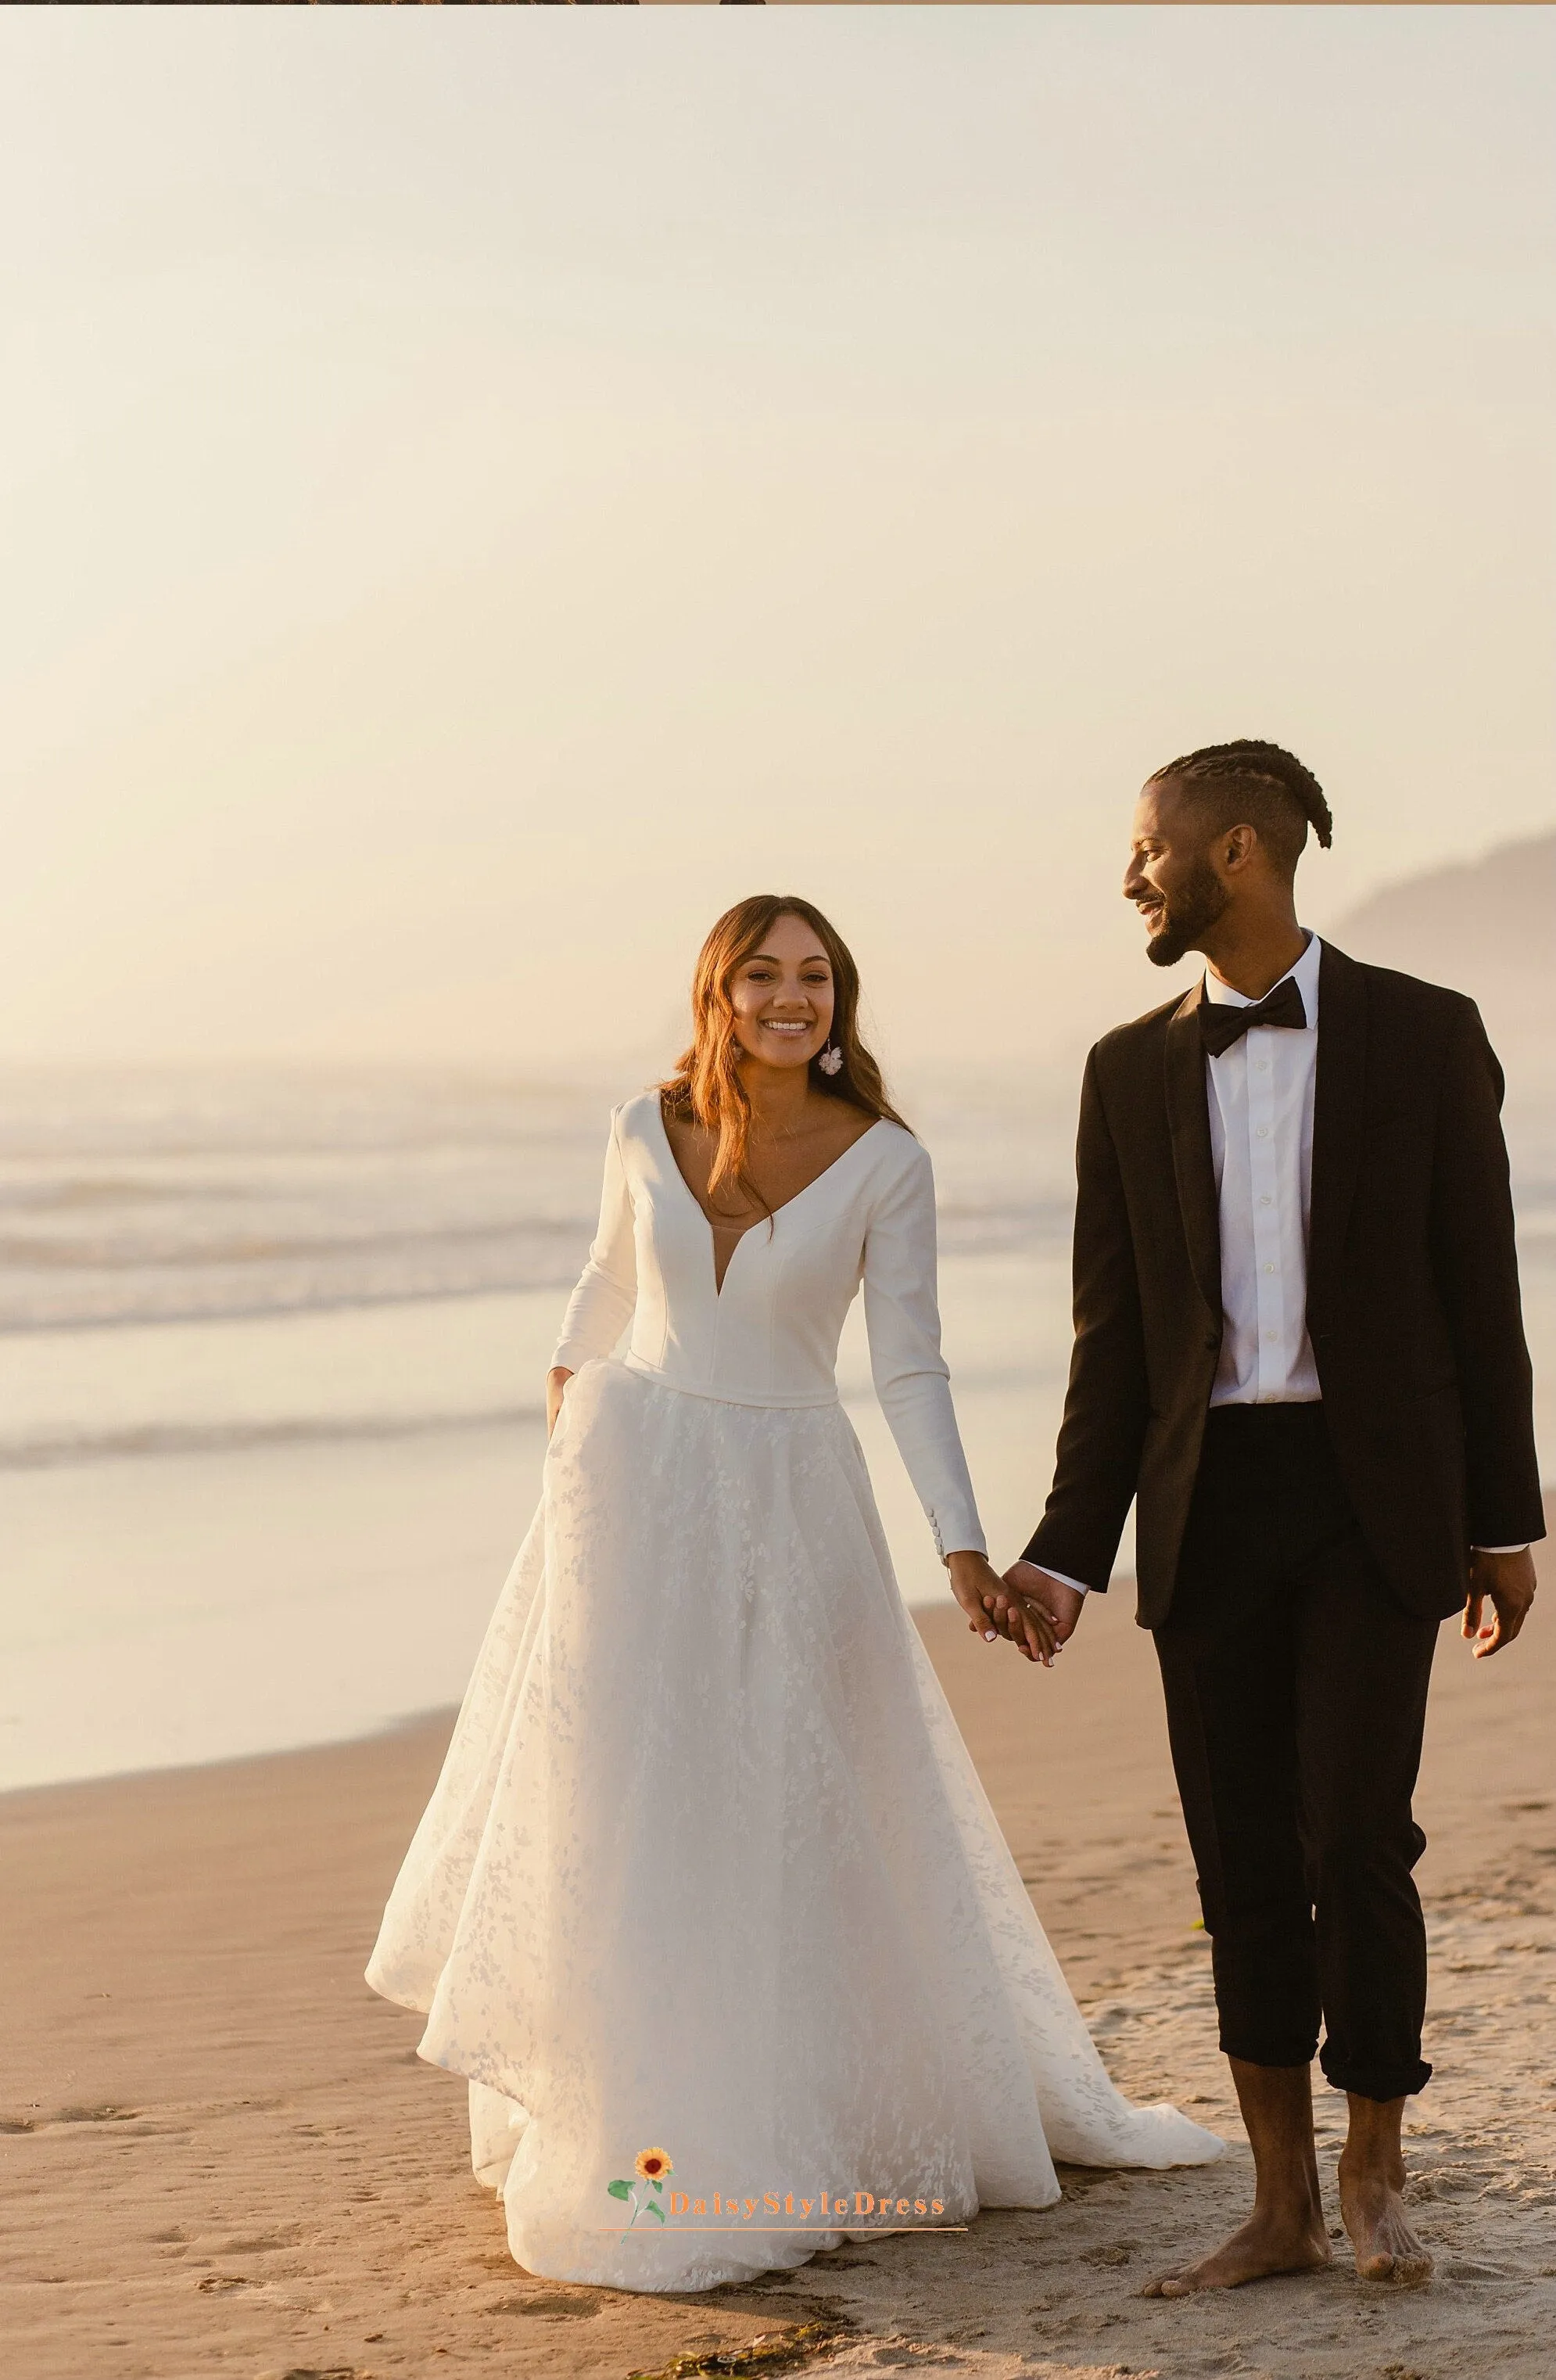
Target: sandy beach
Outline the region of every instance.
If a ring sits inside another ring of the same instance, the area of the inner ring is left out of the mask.
[[[416,2058],[418,2021],[373,1998],[360,1979],[383,1899],[447,1740],[447,1712],[375,1740],[219,1766],[19,1792],[0,1799],[7,2046],[0,2097],[4,2338],[16,2380],[172,2380],[229,2369],[266,2380],[464,2372],[595,2376],[770,2369],[778,2344],[816,2367],[1100,2380],[1104,2375],[1272,2374],[1272,2380],[1534,2379],[1550,2372],[1556,2312],[1556,1778],[1548,1724],[1556,1644],[1543,1611],[1515,1651],[1477,1666],[1450,1628],[1441,1638],[1419,1809],[1431,1843],[1420,1872],[1436,1958],[1427,2051],[1439,2075],[1410,2114],[1411,2194],[1439,2265],[1434,2285],[1415,2294],[1360,2287],[1340,2250],[1331,2273],[1175,2305],[1139,2297],[1140,2283],[1188,2242],[1215,2236],[1247,2191],[1248,2162],[1215,2049],[1207,1962],[1168,1765],[1152,1647],[1120,1590],[1096,1607],[1052,1678],[971,1638],[951,1609],[916,1615],[1037,1904],[1118,2081],[1139,2098],[1172,2095],[1234,2143],[1222,2166],[1161,2177],[1065,2169],[1065,2201],[1044,2214],[988,2213],[964,2235],[851,2243],[770,2283],[677,2299],[633,2297],[529,2278],[507,2256],[499,2207],[469,2176],[463,2086]],[[1336,2144],[1343,2103],[1320,2095],[1322,2139]]]

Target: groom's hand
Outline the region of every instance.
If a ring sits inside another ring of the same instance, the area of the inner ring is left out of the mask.
[[[1034,1605],[1051,1621],[1055,1645],[1062,1645],[1074,1632],[1084,1607],[1085,1595],[1022,1559],[1010,1566],[1001,1583],[1004,1591],[986,1600],[992,1622],[1002,1633],[1019,1642],[1023,1612]]]
[[[993,1642],[1002,1633],[1016,1643],[1029,1659],[1051,1667],[1056,1638],[1048,1614],[1034,1604],[1010,1610],[1008,1625],[994,1621],[993,1607],[1007,1600],[1003,1583],[982,1552],[954,1550],[946,1560],[954,1596],[968,1615],[970,1628]]]
[[[1515,1553],[1473,1550],[1470,1557],[1469,1589],[1462,1621],[1462,1636],[1474,1642],[1474,1657],[1478,1659],[1494,1653],[1518,1635],[1535,1598],[1536,1578],[1531,1549],[1525,1548]],[[1494,1613],[1490,1624],[1482,1624],[1483,1605],[1490,1598]]]

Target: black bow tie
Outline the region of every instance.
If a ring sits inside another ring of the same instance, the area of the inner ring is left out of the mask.
[[[1287,976],[1260,1002],[1246,1006],[1201,999],[1200,1013],[1202,1044],[1208,1055],[1221,1056],[1252,1027],[1307,1028],[1308,1017],[1300,990],[1295,980]]]

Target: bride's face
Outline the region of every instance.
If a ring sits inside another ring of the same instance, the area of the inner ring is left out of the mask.
[[[744,1053],[770,1066],[802,1067],[826,1045],[835,1008],[832,970],[825,951],[812,929],[792,913],[783,913],[774,922],[757,952],[739,965],[730,985],[736,1040]]]

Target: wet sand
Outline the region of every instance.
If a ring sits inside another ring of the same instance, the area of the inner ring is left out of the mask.
[[[1094,1608],[1052,1678],[969,1636],[952,1609],[917,1616],[1034,1898],[1119,2082],[1140,2098],[1171,2095],[1236,2144],[1222,2166],[1161,2177],[1065,2170],[1066,2200],[1044,2214],[986,2214],[967,2235],[850,2244],[768,2284],[668,2300],[532,2280],[507,2257],[499,2206],[469,2176],[463,2086],[416,2060],[418,2021],[375,1999],[360,1980],[385,1893],[442,1755],[448,1713],[361,1743],[0,1798],[6,2051],[0,2066],[0,2334],[16,2380],[171,2380],[227,2370],[271,2380],[464,2372],[623,2380],[823,2325],[806,2360],[840,2372],[885,2367],[1067,2380],[1224,2373],[1354,2380],[1544,2380],[1556,2331],[1556,1763],[1550,1724],[1556,1621],[1540,1610],[1520,1645],[1486,1665],[1443,1630],[1419,1809],[1431,1843],[1420,1872],[1436,1954],[1428,2050],[1439,2075],[1410,2113],[1411,2191],[1440,2275],[1423,2292],[1361,2288],[1348,2268],[1174,2305],[1137,2296],[1148,2273],[1230,2225],[1248,2168],[1215,2049],[1207,1963],[1169,1769],[1152,1647],[1119,1591]],[[1321,2094],[1325,2143],[1336,2145],[1343,2104]]]

